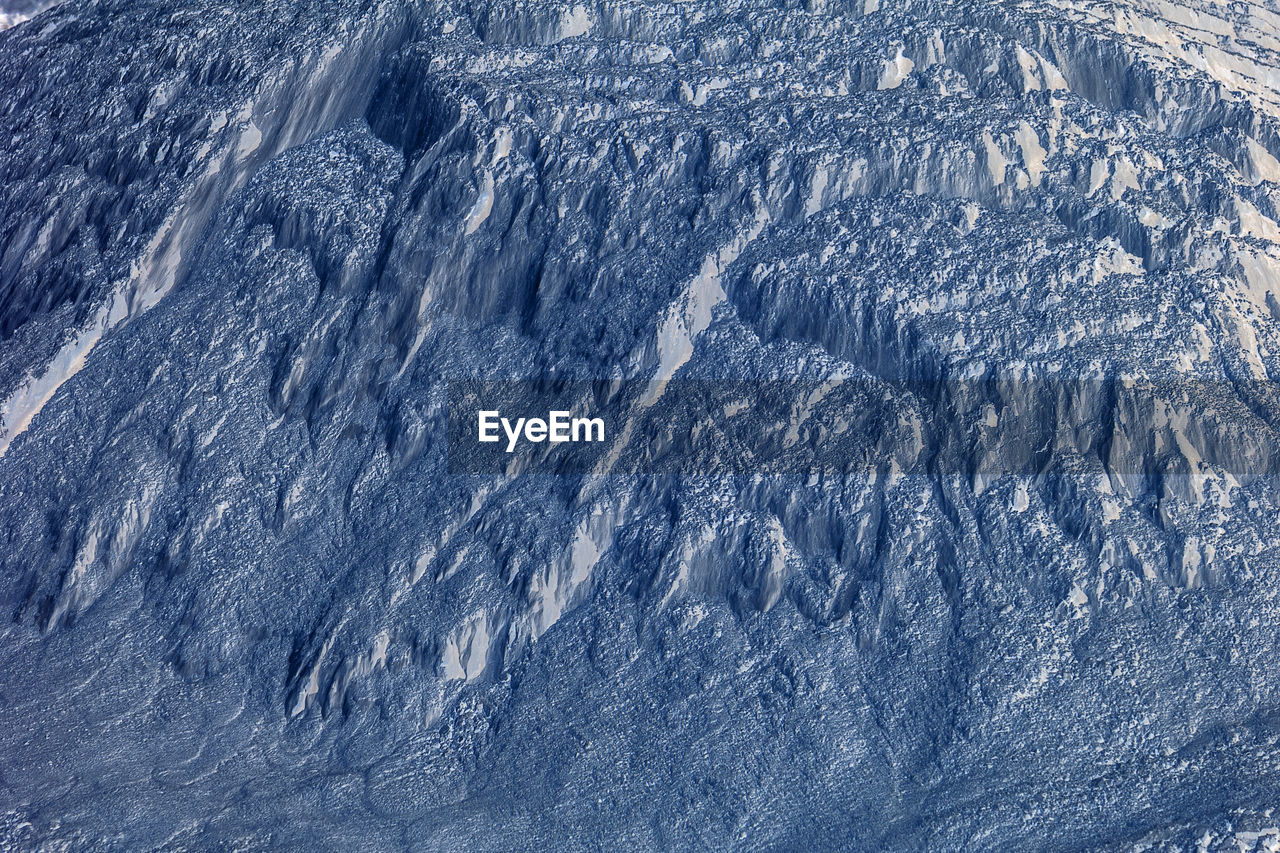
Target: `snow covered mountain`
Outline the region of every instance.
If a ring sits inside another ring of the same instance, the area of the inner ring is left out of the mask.
[[[71,0],[0,5],[0,611],[0,833],[6,849],[741,850],[1280,849],[1280,393],[1280,9],[1270,2],[1191,0],[423,1]],[[479,448],[467,432],[482,398],[525,416],[554,402],[607,420],[606,442],[557,456],[548,444]]]

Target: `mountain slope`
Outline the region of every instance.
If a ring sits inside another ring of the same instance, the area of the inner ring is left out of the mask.
[[[1280,317],[1279,15],[1262,5],[1178,2],[624,3],[72,2],[0,35],[0,537],[0,598],[11,615],[0,643],[0,835],[10,847],[568,849],[994,849],[1267,844],[1278,793],[1276,395]],[[453,389],[474,379],[499,380],[528,407],[543,402],[538,379],[610,413],[609,451],[565,472],[525,447],[503,473],[458,462]],[[821,457],[846,434],[856,449]]]

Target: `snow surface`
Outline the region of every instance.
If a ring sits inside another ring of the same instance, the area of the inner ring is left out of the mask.
[[[0,9],[0,602],[0,845],[7,849],[1241,849],[1276,849],[1280,627],[1280,397],[1280,12],[1267,3],[1176,0],[573,2],[78,0]],[[563,453],[532,444],[494,464],[452,430],[465,390],[484,380],[520,415],[547,412],[548,397],[609,423],[604,445]]]

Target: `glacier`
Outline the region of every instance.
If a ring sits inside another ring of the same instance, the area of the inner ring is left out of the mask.
[[[11,850],[921,850],[1280,850],[1280,169],[1280,8],[1268,0],[241,0],[0,0],[0,613],[0,844]],[[600,413],[608,440],[586,449],[470,447],[478,399],[516,414]]]

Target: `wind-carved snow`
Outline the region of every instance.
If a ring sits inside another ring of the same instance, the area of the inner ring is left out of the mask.
[[[495,482],[480,487],[474,492],[465,507],[459,512],[455,512],[443,529],[439,532],[437,541],[424,544],[416,555],[407,584],[399,587],[393,592],[390,601],[392,607],[398,605],[426,575],[439,553],[447,547],[485,505],[499,487],[499,483]]]
[[[367,652],[359,656],[350,674],[352,679],[366,676],[378,669],[386,666],[388,649],[390,645],[391,638],[387,630],[382,630],[375,638],[372,648]]]
[[[770,548],[768,567],[760,583],[761,592],[758,604],[762,612],[768,612],[777,602],[781,596],[788,561],[793,557],[794,551],[778,519],[775,517],[768,520],[767,531]]]
[[[181,248],[184,231],[195,224],[186,219],[174,234],[171,218],[154,236],[142,257],[133,263],[130,276],[97,311],[89,325],[61,348],[39,376],[31,375],[15,390],[0,408],[0,457],[4,456],[15,439],[24,432],[61,387],[83,369],[89,356],[105,334],[134,314],[149,310],[173,287],[181,259]]]
[[[289,711],[289,716],[294,717],[304,712],[314,697],[319,694],[320,686],[321,667],[331,651],[337,636],[335,631],[326,640],[314,664],[299,687]]]
[[[430,425],[442,420],[438,369],[596,367],[594,341],[609,344],[607,371],[652,381],[646,404],[682,375],[804,374],[805,384],[769,429],[791,451],[844,434],[856,419],[832,415],[859,383],[832,384],[823,360],[963,382],[1010,373],[1107,377],[1115,365],[1175,369],[1212,391],[1215,405],[1237,399],[1221,376],[1264,378],[1276,368],[1275,128],[1239,104],[1130,57],[1139,35],[1117,35],[1115,6],[1071,32],[1035,4],[805,4],[647,6],[644,20],[596,5],[483,6],[418,19],[368,64],[407,96],[390,98],[353,123],[400,153],[362,177],[397,186],[376,248],[349,255],[371,265],[338,288],[316,281],[322,240],[223,254],[166,199],[132,240],[133,279],[3,406],[4,443],[29,422],[111,328],[153,365],[94,364],[109,379],[6,459],[10,637],[51,649],[28,684],[6,675],[24,714],[41,684],[50,708],[83,722],[94,749],[60,749],[52,714],[34,754],[21,739],[0,740],[0,759],[18,766],[71,756],[63,778],[28,784],[18,801],[32,815],[51,815],[50,802],[81,815],[43,833],[57,839],[131,807],[120,843],[163,841],[171,823],[253,832],[248,806],[228,805],[211,823],[206,805],[245,785],[273,792],[270,819],[314,826],[316,802],[350,816],[382,848],[422,829],[460,849],[513,846],[500,821],[473,820],[510,803],[557,809],[599,836],[629,832],[639,847],[654,812],[708,830],[700,840],[674,832],[665,847],[702,847],[767,825],[784,840],[884,806],[889,846],[1016,846],[1034,831],[1018,811],[985,810],[981,821],[937,823],[956,793],[916,781],[898,797],[892,767],[940,762],[998,775],[1016,800],[1041,794],[1020,777],[1062,779],[1046,815],[1089,825],[1101,844],[1132,833],[1123,797],[1136,790],[1145,826],[1214,786],[1214,771],[1170,771],[1219,751],[1229,763],[1267,699],[1249,692],[1273,657],[1274,505],[1237,488],[1186,411],[1171,412],[1158,449],[1179,475],[1140,493],[1124,437],[1029,476],[976,473],[942,447],[927,469],[897,453],[842,482],[628,483],[628,476],[544,488],[538,477],[450,476]],[[241,92],[193,124],[191,173],[222,199],[245,159],[260,163],[280,145],[271,108],[246,112]],[[127,755],[101,697],[132,690],[147,725],[178,758],[110,796],[69,780],[97,778]],[[120,316],[156,303],[201,245],[212,271],[237,276],[250,302],[228,298],[222,282],[196,277],[153,321],[122,328]],[[733,772],[707,797],[681,797],[680,776],[752,765],[801,767],[784,786]],[[129,99],[150,120],[190,100],[187,74],[176,85],[145,80]],[[1239,660],[1204,655],[1204,609],[1236,613]],[[119,668],[97,681],[56,647],[92,649],[100,624]],[[1011,398],[948,422],[994,433],[1017,421]],[[418,154],[404,141],[457,101],[466,117]],[[109,480],[155,482],[159,498],[145,525]],[[115,516],[141,545],[129,573],[113,582]],[[150,813],[136,805],[173,777],[188,813]],[[301,162],[272,173],[267,201],[319,177]],[[750,393],[725,399],[723,422],[751,430],[760,407]],[[1098,785],[1076,785],[1061,763],[1118,758]],[[1122,702],[1099,702],[1169,668],[1130,720]],[[484,288],[482,311],[440,299],[444,280]],[[100,164],[132,151],[132,115],[96,152]],[[278,754],[280,737],[302,733],[296,764],[251,763]],[[642,443],[625,416],[621,436],[597,474]],[[546,758],[563,755],[550,798],[537,799]],[[42,257],[65,223],[37,218]],[[325,796],[316,801],[298,774],[324,768]],[[663,193],[690,193],[675,229]],[[746,227],[767,199],[773,222],[763,231]],[[1176,19],[1227,6],[1181,3]],[[529,824],[529,844],[564,842]],[[378,785],[379,765],[397,764],[393,786]],[[628,765],[608,752],[618,742],[640,757]],[[626,710],[658,704],[658,725]],[[232,714],[207,698],[227,685]],[[696,126],[699,146],[670,143]]]
[[[1189,0],[1130,0],[1126,3],[1103,0],[1039,0],[1077,20],[1086,20],[1133,41],[1143,57],[1162,67],[1188,67],[1196,69],[1252,102],[1276,114],[1280,111],[1280,70],[1264,61],[1280,49],[1275,12],[1260,4],[1249,3],[1232,10],[1232,4]],[[1236,11],[1235,19],[1249,21],[1246,27],[1238,27],[1226,16]]]
[[[473,615],[454,633],[446,641],[441,660],[442,675],[445,680],[459,680],[474,681],[484,672],[487,666],[492,638],[490,631],[490,617],[487,612],[481,611]]]
[[[1213,474],[1198,448],[1191,442],[1188,432],[1190,413],[1186,407],[1172,405],[1162,400],[1155,403],[1155,415],[1152,425],[1158,435],[1166,431],[1171,434],[1175,447],[1187,464],[1187,472],[1185,481],[1188,492],[1185,496],[1192,505],[1199,506],[1205,502],[1205,483]]]
[[[734,262],[745,247],[757,238],[769,221],[767,209],[760,203],[754,222],[731,241],[705,257],[699,272],[690,283],[681,298],[669,310],[657,334],[658,365],[643,404],[648,407],[664,394],[666,384],[692,356],[695,339],[710,325],[713,309],[727,298],[720,282],[721,272]]]
[[[529,639],[537,640],[580,598],[590,579],[594,568],[601,556],[611,547],[619,519],[625,516],[629,504],[626,498],[613,506],[598,506],[576,526],[573,537],[561,558],[547,566],[545,570],[534,577],[530,592],[536,605],[529,626]]]
[[[678,549],[673,549],[665,567],[671,575],[666,590],[661,600],[661,607],[668,607],[681,592],[686,591],[691,577],[694,563],[698,561],[717,540],[717,530],[709,524],[697,524],[683,531],[680,540]]]
[[[62,584],[62,588],[50,614],[51,622],[61,623],[69,613],[78,613],[90,607],[128,566],[128,562],[139,540],[146,532],[159,491],[154,484],[145,483],[134,497],[127,500],[112,513],[94,519]]]
[[[100,307],[89,325],[61,348],[39,376],[29,376],[0,408],[0,458],[5,454],[15,439],[22,434],[59,389],[85,366],[88,356],[107,330],[118,323],[126,314],[126,300],[118,293]]]
[[[726,294],[720,282],[720,275],[764,229],[770,223],[770,215],[762,200],[756,195],[754,202],[757,212],[751,225],[736,235],[734,239],[705,256],[699,272],[691,281],[680,298],[670,305],[657,332],[656,343],[658,363],[640,405],[646,409],[657,402],[666,391],[668,383],[693,355],[695,339],[709,327],[714,308],[726,300]],[[608,454],[597,463],[593,473],[598,475],[611,470],[631,440],[636,420],[628,418],[623,428],[614,441]],[[825,188],[825,166],[821,182]]]
[[[184,242],[188,233],[194,226],[193,220],[182,217],[176,217],[166,222],[151,240],[143,256],[132,264],[130,279],[123,293],[127,293],[130,316],[148,310],[160,301],[172,288],[176,282],[182,260]]]
[[[794,446],[799,440],[801,428],[811,415],[815,407],[827,396],[850,378],[846,368],[840,368],[795,404],[791,413],[787,430],[783,438],[783,447],[788,448]]]

